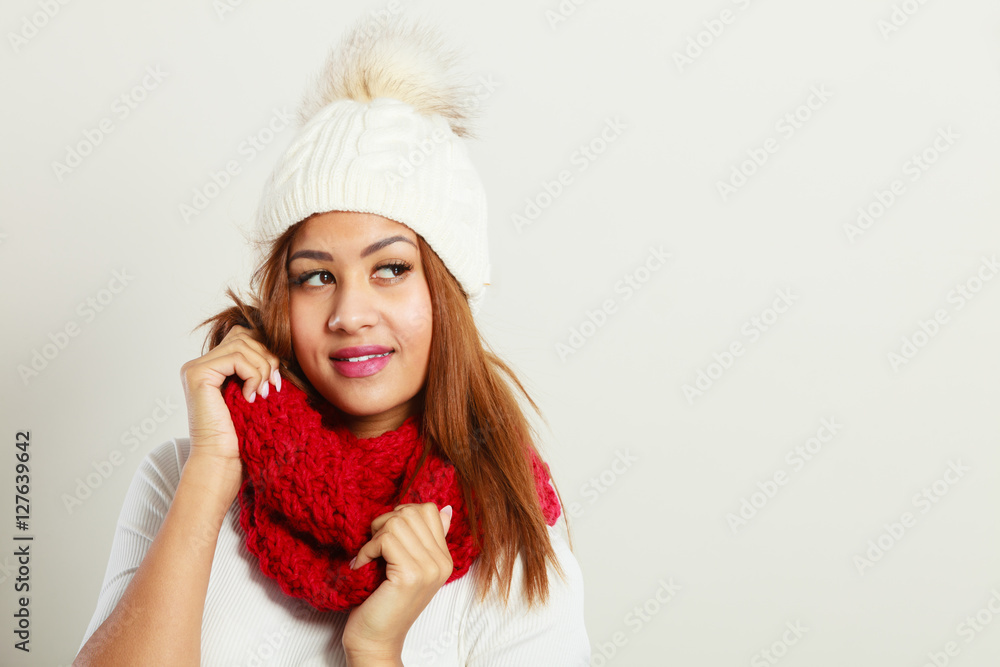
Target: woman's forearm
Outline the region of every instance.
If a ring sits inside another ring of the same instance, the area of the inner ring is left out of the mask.
[[[74,667],[88,665],[145,665],[196,666],[200,664],[202,622],[210,572],[221,525],[239,489],[241,469],[239,460],[229,461],[206,455],[195,455],[187,460],[168,512],[153,542],[115,609],[90,638],[74,662]]]

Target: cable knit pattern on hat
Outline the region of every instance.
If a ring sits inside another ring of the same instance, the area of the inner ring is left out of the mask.
[[[424,447],[420,432],[420,417],[410,417],[398,428],[373,438],[358,438],[336,420],[328,405],[316,405],[292,383],[285,383],[280,391],[249,404],[242,395],[242,383],[233,376],[224,385],[222,391],[236,430],[243,467],[243,479],[238,496],[241,505],[240,522],[246,534],[246,548],[258,558],[261,571],[276,581],[287,595],[303,599],[320,611],[347,610],[362,603],[386,579],[385,562],[381,557],[353,571],[347,564],[372,537],[370,522],[400,504],[432,502],[440,509],[450,504],[454,513],[445,539],[455,567],[446,584],[466,574],[479,553],[473,543],[468,514],[457,473],[450,461],[430,452],[418,472],[416,467]],[[532,468],[546,524],[553,526],[561,512],[550,478],[549,466],[531,451]],[[406,495],[399,495],[410,478],[415,480]]]

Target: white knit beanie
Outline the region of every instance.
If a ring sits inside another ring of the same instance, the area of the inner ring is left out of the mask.
[[[484,187],[468,155],[464,139],[471,136],[472,96],[453,68],[459,56],[445,48],[439,34],[428,25],[408,24],[396,15],[383,19],[365,18],[330,55],[316,85],[308,92],[299,111],[300,128],[283,156],[278,161],[264,189],[258,211],[258,228],[262,239],[272,239],[311,214],[333,211],[371,212],[406,225],[424,238],[464,289],[473,315],[479,310],[490,272],[487,242],[487,207]]]

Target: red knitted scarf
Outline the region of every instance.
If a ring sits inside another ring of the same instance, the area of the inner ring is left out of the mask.
[[[467,511],[454,464],[430,451],[405,496],[399,494],[413,476],[423,449],[419,417],[411,416],[398,428],[373,438],[357,438],[342,424],[337,422],[328,404],[318,405],[291,382],[284,382],[280,393],[272,389],[267,399],[259,397],[251,404],[242,397],[242,381],[234,375],[222,387],[238,438],[244,476],[238,496],[241,505],[240,522],[246,534],[246,548],[258,558],[261,571],[278,582],[285,594],[303,599],[320,611],[346,611],[362,603],[386,578],[383,557],[352,571],[347,564],[372,537],[371,521],[402,503],[434,502],[438,509],[450,504],[454,511],[446,541],[455,567],[446,584],[465,575],[480,551],[474,546]],[[549,467],[532,452],[532,465],[540,503],[548,525],[554,525],[560,513],[557,497],[549,483]]]

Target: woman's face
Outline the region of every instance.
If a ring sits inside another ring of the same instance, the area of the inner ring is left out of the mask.
[[[357,437],[371,437],[396,428],[416,410],[416,397],[426,380],[432,329],[432,308],[415,232],[404,225],[375,214],[335,211],[316,215],[306,221],[293,240],[288,265],[290,319],[292,343],[297,360],[313,387],[344,414],[348,427]]]

